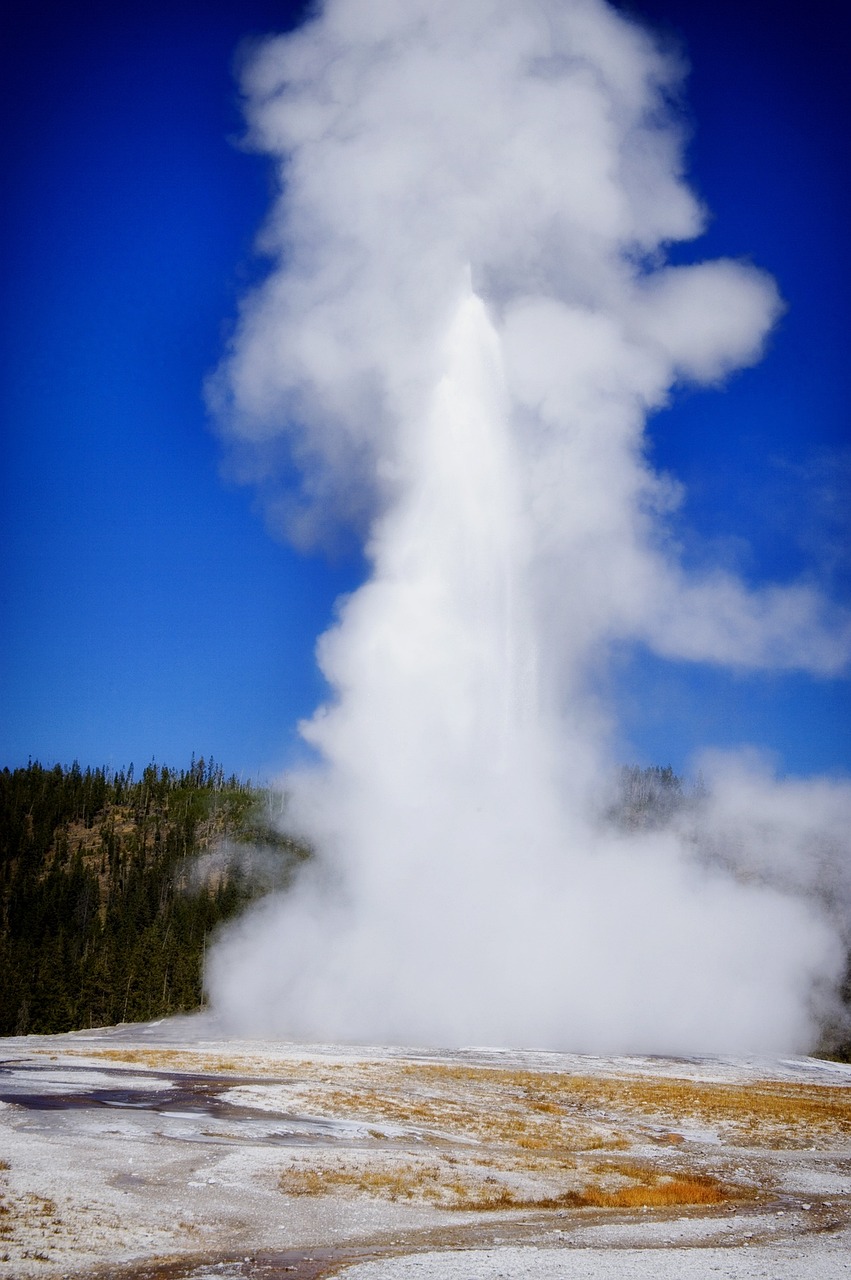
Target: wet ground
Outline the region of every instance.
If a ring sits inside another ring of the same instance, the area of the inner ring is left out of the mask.
[[[101,1068],[98,1074],[115,1083],[101,1086],[86,1085],[92,1074],[87,1068],[66,1065],[63,1070],[72,1086],[75,1074],[83,1081],[83,1087],[55,1090],[56,1070],[45,1063],[0,1061],[0,1102],[32,1111],[96,1111],[102,1108],[130,1109],[174,1119],[239,1122],[239,1132],[230,1136],[225,1132],[215,1135],[215,1141],[256,1142],[273,1145],[334,1143],[340,1139],[340,1125],[334,1121],[283,1114],[270,1129],[269,1112],[233,1104],[222,1096],[225,1090],[266,1085],[268,1081],[248,1076],[200,1075],[151,1072],[143,1088],[125,1083],[137,1078],[139,1072],[115,1067]],[[54,1089],[27,1091],[27,1084],[38,1086],[41,1078]],[[346,1128],[347,1142],[357,1142],[357,1134]],[[193,1140],[200,1141],[205,1135],[196,1133]]]

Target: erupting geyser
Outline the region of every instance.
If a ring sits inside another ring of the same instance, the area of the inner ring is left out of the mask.
[[[595,817],[606,771],[607,713],[593,693],[609,645],[634,640],[665,656],[746,667],[838,671],[849,658],[849,628],[813,590],[795,585],[753,592],[728,572],[689,575],[664,537],[675,489],[646,463],[643,423],[679,379],[708,384],[756,358],[781,305],[773,281],[749,265],[728,261],[666,266],[663,246],[699,234],[703,212],[681,179],[681,139],[668,105],[682,68],[639,27],[598,0],[332,0],[298,32],[260,44],[243,73],[252,141],[281,162],[281,191],[262,241],[275,264],[266,282],[246,300],[232,348],[210,391],[244,477],[254,479],[290,537],[307,544],[342,519],[364,530],[371,573],[318,646],[333,697],[302,730],[321,762],[289,780],[291,815],[322,853],[293,893],[264,900],[217,943],[207,974],[215,1009],[231,1027],[301,1037],[457,1044],[479,1042],[593,1049],[786,1049],[805,1047],[841,970],[851,794],[841,783],[778,784],[754,765],[721,761],[703,813],[651,834],[616,832]],[[299,493],[275,485],[283,444],[302,472]],[[811,896],[815,885],[830,883],[833,916]]]

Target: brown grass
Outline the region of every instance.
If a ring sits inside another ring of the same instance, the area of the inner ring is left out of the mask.
[[[344,1191],[392,1201],[446,1203],[448,1208],[453,1199],[464,1195],[467,1186],[455,1172],[442,1169],[437,1162],[408,1160],[400,1162],[324,1166],[298,1165],[283,1172],[279,1180],[279,1188],[289,1196],[319,1196]]]
[[[17,1235],[21,1228],[36,1228],[40,1231],[50,1230],[54,1234],[61,1224],[57,1214],[57,1207],[54,1201],[31,1193],[15,1197],[5,1196],[0,1199],[0,1239],[8,1241]]]
[[[528,1151],[621,1149],[629,1144],[627,1138],[604,1120],[589,1121],[567,1115],[555,1104],[529,1106],[528,1099],[488,1083],[489,1088],[459,1092],[457,1081],[429,1081],[430,1088],[417,1087],[420,1083],[392,1066],[380,1080],[365,1080],[359,1087],[342,1089],[334,1082],[310,1083],[301,1099],[313,1114],[351,1118],[369,1124],[388,1123],[427,1132],[437,1138],[481,1142]]]
[[[851,1088],[761,1080],[747,1085],[653,1077],[604,1077],[464,1067],[443,1068],[430,1065],[402,1067],[420,1080],[450,1079],[474,1093],[490,1089],[507,1099],[525,1100],[527,1108],[540,1110],[544,1099],[553,1114],[573,1119],[603,1113],[609,1122],[633,1122],[637,1119],[659,1119],[678,1124],[692,1120],[702,1125],[727,1127],[733,1140],[763,1139],[767,1145],[812,1145],[813,1137],[851,1136]],[[682,1135],[671,1135],[667,1140],[676,1142]]]
[[[605,1178],[566,1187],[541,1186],[535,1189],[513,1185],[504,1169],[501,1176],[483,1176],[481,1168],[468,1167],[461,1170],[446,1166],[457,1162],[414,1161],[409,1159],[398,1162],[336,1164],[332,1167],[303,1163],[285,1170],[279,1178],[280,1191],[289,1196],[322,1196],[341,1192],[397,1202],[426,1203],[451,1210],[488,1211],[511,1209],[598,1208],[620,1209],[720,1204],[734,1197],[743,1198],[741,1188],[730,1189],[713,1177],[692,1173],[664,1174],[645,1166],[599,1167]]]
[[[275,1064],[274,1072],[269,1072],[267,1064],[252,1057],[226,1057],[198,1052],[156,1048],[136,1049],[67,1050],[68,1055],[102,1059],[119,1065],[136,1064],[150,1070],[166,1070],[201,1074],[253,1076],[285,1075],[288,1063]]]
[[[707,1176],[697,1175],[663,1177],[650,1184],[638,1183],[610,1190],[600,1187],[586,1187],[580,1195],[581,1207],[628,1208],[697,1205],[715,1205],[730,1199],[732,1194],[718,1181]],[[741,1190],[737,1189],[737,1198],[741,1198]]]

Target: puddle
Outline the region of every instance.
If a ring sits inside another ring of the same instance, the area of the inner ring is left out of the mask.
[[[56,1088],[57,1067],[53,1064],[18,1062],[13,1072],[0,1063],[0,1101],[35,1111],[116,1108],[144,1111],[184,1118],[211,1117],[221,1119],[269,1118],[268,1112],[238,1105],[219,1096],[229,1089],[256,1082],[252,1078],[173,1074],[159,1071],[147,1073],[141,1078],[139,1071],[108,1067],[97,1073],[99,1079],[115,1080],[107,1085],[91,1082],[91,1070],[80,1069],[78,1078],[82,1087],[73,1088],[74,1068],[61,1067],[64,1087]],[[53,1075],[53,1084],[44,1089],[32,1088],[40,1072]]]
[[[12,1072],[0,1070],[0,1101],[33,1112],[71,1112],[113,1110],[157,1115],[169,1120],[209,1121],[230,1127],[230,1131],[187,1134],[191,1139],[235,1143],[248,1141],[274,1145],[333,1145],[343,1141],[349,1146],[374,1146],[376,1141],[365,1126],[353,1126],[351,1122],[297,1115],[264,1106],[242,1105],[224,1094],[259,1083],[253,1078],[170,1075],[163,1072],[153,1073],[150,1079],[140,1082],[138,1071],[124,1073],[119,1067],[108,1072],[117,1078],[115,1085],[57,1089],[55,1080],[44,1090],[34,1089],[28,1063],[23,1069],[19,1062],[14,1073],[16,1087],[10,1088]],[[118,1085],[122,1075],[132,1076],[134,1085]],[[32,1074],[46,1069],[44,1064],[34,1064]],[[387,1143],[389,1135],[382,1133],[380,1141]]]
[[[110,1106],[159,1111],[164,1110],[171,1099],[171,1092],[146,1090],[92,1089],[84,1092],[44,1093],[0,1093],[0,1100],[30,1110],[41,1111],[83,1109]]]
[[[134,1189],[149,1186],[148,1179],[142,1176],[124,1172],[119,1172],[110,1178],[110,1185],[120,1189]]]

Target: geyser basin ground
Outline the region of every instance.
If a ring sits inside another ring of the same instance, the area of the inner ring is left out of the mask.
[[[542,1280],[619,1276],[838,1277],[851,1272],[851,1067],[799,1058],[785,1060],[621,1058],[475,1049],[455,1052],[315,1046],[217,1039],[214,1025],[203,1018],[0,1041],[0,1274],[5,1280],[41,1276],[194,1277],[344,1277],[348,1280],[516,1276]]]

